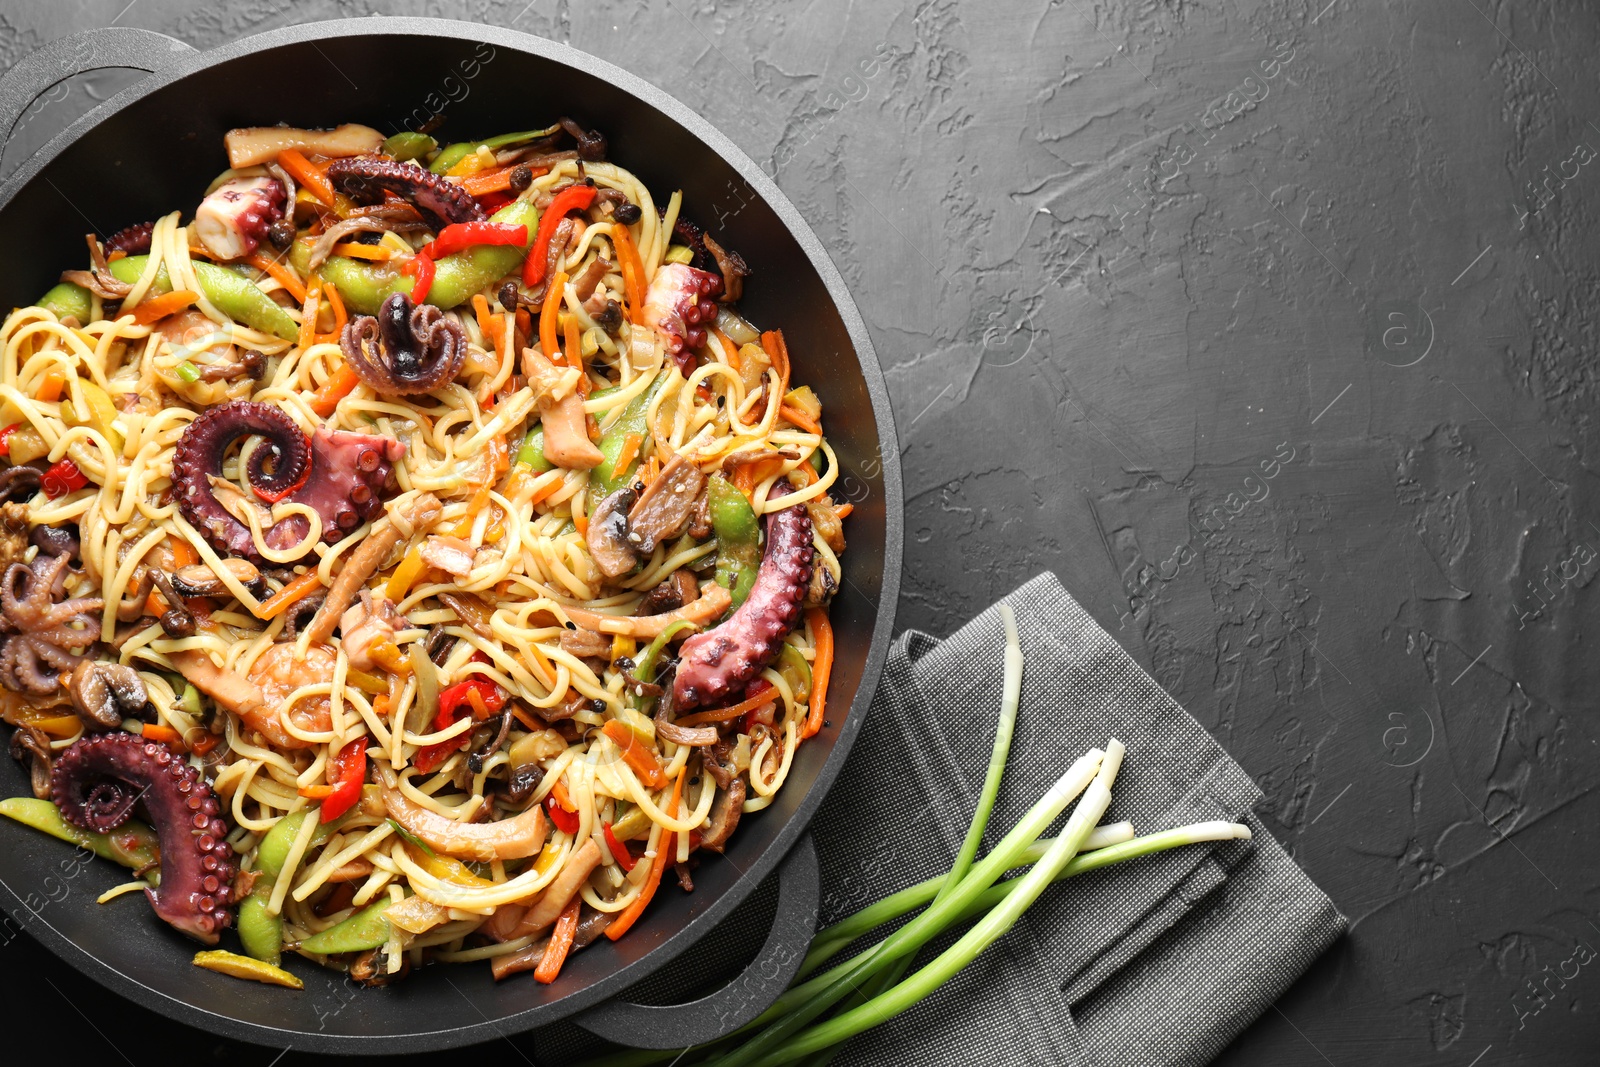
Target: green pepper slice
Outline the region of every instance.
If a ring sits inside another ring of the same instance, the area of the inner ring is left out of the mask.
[[[751,505],[742,492],[720,473],[716,473],[708,480],[707,491],[708,514],[718,542],[715,580],[729,590],[735,609],[747,599],[754,584],[760,564],[759,523]]]
[[[392,904],[386,895],[383,899],[354,914],[331,928],[315,935],[300,944],[304,951],[320,955],[330,955],[374,949],[387,943],[392,928],[384,913]]]

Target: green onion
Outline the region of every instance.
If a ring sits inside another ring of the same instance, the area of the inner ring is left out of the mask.
[[[1023,661],[1014,613],[1010,605],[1001,602],[999,609],[1005,632],[1002,701],[990,760],[973,820],[950,871],[936,895],[936,901],[947,896],[971,868],[994,806],[1010,750],[1020,701]],[[848,1012],[882,994],[899,982],[912,962],[912,956],[906,956],[890,966],[864,989],[858,989],[852,994],[844,1009]],[[807,1062],[806,1067],[825,1067],[837,1053],[839,1045],[823,1050]]]
[[[175,371],[178,377],[183,381],[191,384],[200,380],[200,371],[190,362],[186,360],[176,365]]]
[[[1010,893],[952,946],[895,988],[804,1032],[753,1064],[757,1067],[777,1067],[845,1040],[912,1007],[952,977],[1013,926],[1018,919],[1073,858],[1110,803],[1110,787],[1120,767],[1124,749],[1114,738],[1097,764],[1097,775],[1088,785],[1062,833]],[[962,892],[960,886],[946,900]],[[930,911],[939,905],[937,898]]]

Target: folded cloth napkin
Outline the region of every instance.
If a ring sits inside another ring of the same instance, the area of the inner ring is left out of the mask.
[[[1071,597],[1053,575],[1042,574],[1005,598],[1016,614],[1025,664],[1017,728],[985,848],[993,845],[1080,754],[1114,736],[1128,746],[1106,821],[1131,820],[1138,834],[1219,818],[1250,825],[1253,839],[1185,847],[1070,879],[1047,890],[1013,930],[939,991],[903,1015],[853,1040],[834,1062],[842,1067],[903,1063],[963,1067],[983,1063],[1024,1063],[1086,1067],[1174,1067],[1207,1063],[1273,1002],[1345,929],[1345,920],[1251,814],[1261,791],[1196,721],[1171,699]],[[1003,627],[993,606],[944,642],[912,630],[896,640],[862,735],[813,827],[823,875],[822,926],[836,921],[878,898],[946,871],[969,825],[990,754],[1001,696]],[[727,948],[758,945],[765,933],[760,920],[745,922],[748,904],[727,921]],[[575,1052],[568,1034],[551,1031],[540,1051]],[[648,983],[659,990],[674,984],[670,967]],[[707,952],[700,952],[696,969],[705,974]]]

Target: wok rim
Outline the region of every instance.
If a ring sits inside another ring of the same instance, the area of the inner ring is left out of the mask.
[[[480,42],[559,63],[606,80],[627,95],[681,125],[744,178],[794,239],[819,278],[844,325],[877,424],[880,472],[884,495],[884,550],[879,599],[859,686],[821,770],[786,825],[724,893],[644,956],[557,1000],[506,1016],[420,1032],[361,1035],[320,1033],[275,1027],[219,1013],[178,999],[114,968],[55,929],[43,915],[30,913],[15,889],[0,879],[6,893],[0,903],[14,917],[27,914],[26,928],[50,953],[117,994],[185,1025],[252,1043],[276,1046],[286,1041],[303,1050],[342,1055],[435,1051],[523,1032],[570,1017],[633,986],[693,947],[732,913],[776,869],[808,827],[837,778],[864,723],[888,653],[901,583],[904,515],[899,448],[885,378],[863,320],[844,279],[804,217],[766,172],[718,129],[666,91],[621,67],[565,44],[520,31],[466,21],[405,16],[372,16],[305,23],[251,35],[210,49],[185,52],[76,120],[20,165],[0,187],[0,210],[67,148],[131,104],[175,82],[261,50],[338,37],[430,36]]]

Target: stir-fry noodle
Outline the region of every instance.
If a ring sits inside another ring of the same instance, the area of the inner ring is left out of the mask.
[[[89,244],[90,264],[0,325],[0,609],[2,706],[37,796],[3,802],[0,811],[71,840],[110,829],[105,854],[134,868],[161,919],[211,945],[230,927],[267,976],[288,950],[380,985],[427,961],[490,961],[498,978],[527,969],[552,982],[571,950],[628,931],[666,879],[690,890],[698,852],[723,850],[743,813],[762,809],[783,786],[798,747],[821,728],[832,641],[826,606],[838,584],[844,508],[828,496],[838,474],[815,393],[793,382],[781,332],[760,333],[736,312],[746,264],[692,224],[677,192],[661,207],[634,174],[605,160],[605,139],[567,120],[543,130],[440,147],[424,135],[261,128],[228,134],[230,163],[188,222],[180,210]]]

